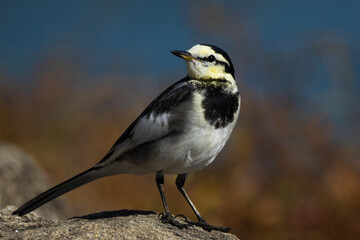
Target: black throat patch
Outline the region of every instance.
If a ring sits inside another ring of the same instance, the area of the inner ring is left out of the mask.
[[[216,128],[225,128],[229,124],[234,121],[234,116],[237,111],[239,107],[239,96],[240,98],[239,92],[233,93],[225,92],[222,87],[218,86],[211,86],[204,89],[205,93],[205,97],[202,102],[202,106],[204,110],[204,114],[205,120],[207,120],[210,124]]]

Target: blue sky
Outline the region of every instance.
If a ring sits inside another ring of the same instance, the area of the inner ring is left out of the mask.
[[[259,0],[253,1],[197,1],[197,12],[191,11],[192,1],[75,1],[15,1],[0,1],[0,31],[2,36],[0,40],[0,70],[8,75],[17,78],[25,78],[31,71],[36,63],[44,54],[54,51],[63,51],[82,55],[85,66],[100,71],[105,71],[116,62],[120,61],[124,69],[141,68],[150,75],[163,74],[166,70],[170,73],[179,69],[179,63],[168,52],[173,49],[186,49],[198,42],[215,43],[231,52],[234,43],[230,40],[222,42],[222,38],[218,36],[197,33],[194,29],[189,14],[201,14],[201,5],[213,4],[221,8],[228,9],[235,27],[238,21],[242,20],[267,51],[283,51],[289,48],[296,47],[311,36],[325,32],[334,32],[351,44],[357,44],[360,39],[360,16],[358,12],[360,1],[282,1],[278,0],[272,1]]]

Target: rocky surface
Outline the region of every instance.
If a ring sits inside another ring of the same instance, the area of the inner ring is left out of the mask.
[[[31,156],[18,148],[10,144],[0,143],[0,208],[1,208],[7,205],[12,205],[19,206],[37,195],[53,186]],[[69,216],[70,211],[69,207],[62,198],[59,198],[34,211],[38,214],[47,218],[54,219],[65,218]]]
[[[16,208],[12,206],[8,206],[0,210],[0,239],[14,240],[19,239],[121,239],[125,240],[150,239],[180,239],[239,239],[230,233],[225,233],[216,231],[208,232],[196,226],[191,226],[186,229],[179,229],[168,224],[163,224],[158,218],[158,214],[154,212],[148,211],[126,210],[109,212],[105,212],[74,218],[67,220],[48,220],[34,213],[30,213],[22,217],[11,215]]]

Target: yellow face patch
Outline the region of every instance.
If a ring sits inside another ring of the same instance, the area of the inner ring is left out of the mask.
[[[210,66],[209,68],[208,66],[208,71],[212,74],[216,74],[220,72],[223,72],[223,68],[219,66]]]
[[[201,76],[206,79],[215,79],[220,78],[229,79],[229,78],[231,75],[227,73],[224,72],[224,67],[220,65],[213,65],[215,66],[210,66],[206,68],[207,71],[202,73],[204,74]]]

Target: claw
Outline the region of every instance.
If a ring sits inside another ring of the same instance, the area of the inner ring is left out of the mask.
[[[213,230],[218,231],[224,232],[228,232],[232,229],[225,227],[221,227],[213,226],[207,223],[204,219],[200,219],[199,222],[192,222],[192,221],[187,219],[186,222],[192,225],[194,225],[198,226],[207,231],[210,232]]]
[[[175,220],[176,216],[175,218],[172,214],[168,213],[160,213],[158,216],[160,219],[162,223],[168,223],[174,226],[179,228],[180,229],[186,228],[190,225],[189,224],[185,224],[178,222],[180,221]]]
[[[179,217],[183,218],[185,222],[193,223],[192,222],[192,221],[186,217],[186,216],[182,214],[179,214],[175,216],[175,218],[179,218]]]
[[[157,216],[161,219],[162,223],[168,223],[181,229],[186,228],[190,226],[198,226],[207,231],[210,232],[213,230],[218,231],[224,232],[228,232],[232,229],[225,227],[221,227],[213,226],[207,223],[203,218],[199,219],[199,222],[194,222],[182,214],[177,214],[179,215],[174,216],[171,214],[165,213],[161,213]],[[184,218],[184,221],[186,224],[181,223],[175,220],[175,219],[180,217]]]

